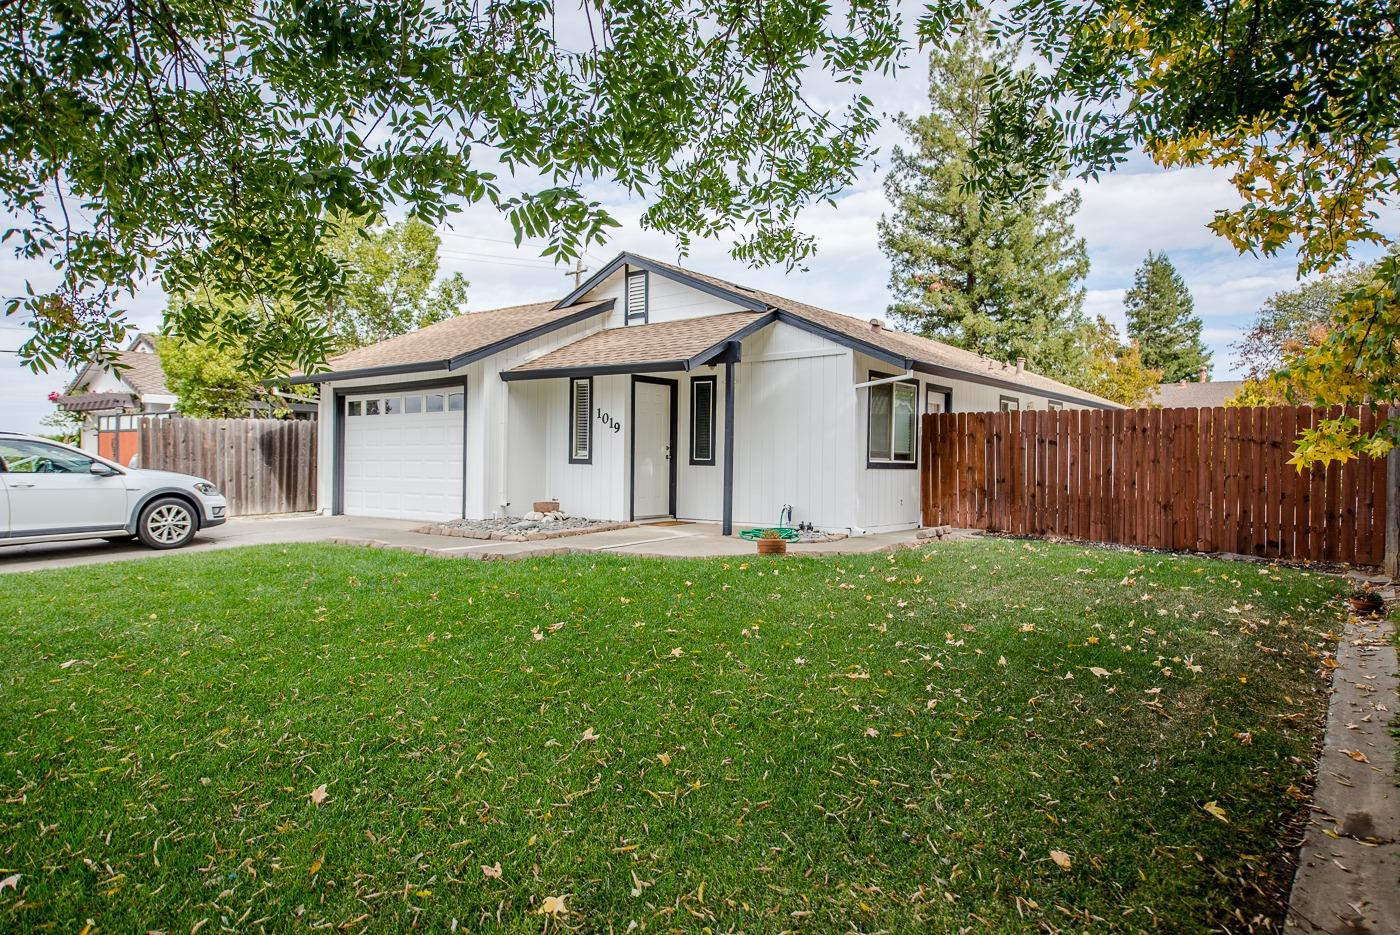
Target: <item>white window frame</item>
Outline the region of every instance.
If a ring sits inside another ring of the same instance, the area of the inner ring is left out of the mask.
[[[918,466],[920,408],[919,403],[919,384],[917,380],[883,382],[867,388],[867,469],[912,469]],[[878,457],[873,454],[871,448],[873,436],[871,429],[873,424],[875,395],[884,392],[890,393],[889,424],[890,452],[888,457]],[[896,435],[897,408],[896,401],[900,391],[907,391],[912,397],[911,451],[908,458],[897,457],[894,451],[894,442]],[[892,375],[871,371],[868,379],[875,381]]]

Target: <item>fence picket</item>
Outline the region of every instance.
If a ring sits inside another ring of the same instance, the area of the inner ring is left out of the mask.
[[[1149,547],[1239,552],[1274,558],[1377,564],[1383,560],[1387,491],[1385,459],[1361,458],[1339,466],[1298,471],[1288,463],[1298,432],[1344,411],[1287,407],[1093,411],[1089,410],[930,414],[923,419],[920,487],[924,520],[1022,534],[1071,537]],[[280,423],[256,445],[248,443],[248,427],[226,426],[218,450],[245,463],[224,486],[244,513],[248,504],[260,509],[314,509],[315,492],[315,431],[312,423]],[[193,431],[168,418],[141,433],[141,463],[175,470],[168,453],[189,459]],[[1345,410],[1369,433],[1388,414],[1363,407]]]

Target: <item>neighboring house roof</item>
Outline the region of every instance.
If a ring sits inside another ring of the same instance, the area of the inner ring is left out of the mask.
[[[1097,395],[1027,370],[1018,371],[1015,367],[932,339],[892,329],[882,323],[876,325],[871,322],[693,271],[677,265],[624,252],[565,298],[564,302],[575,301],[622,265],[630,265],[654,270],[755,310],[776,309],[781,315],[800,319],[832,334],[838,341],[841,337],[865,345],[862,350],[896,365],[923,364],[916,369],[953,376],[965,374],[1014,389],[1032,389],[1050,395],[1106,407],[1122,408],[1117,404]]]
[[[118,375],[139,394],[143,396],[153,395],[162,396],[173,395],[167,386],[164,372],[158,354],[149,351],[127,350],[116,356],[119,364]]]
[[[1242,386],[1244,381],[1211,381],[1205,382],[1190,381],[1184,382],[1160,384],[1155,388],[1149,402],[1164,408],[1210,408],[1223,407],[1228,399]]]
[[[533,303],[458,315],[418,330],[347,352],[328,361],[328,373],[293,376],[292,383],[305,383],[372,375],[458,368],[471,362],[565,325],[601,314],[612,308],[612,299],[559,307],[555,301]]]
[[[543,378],[558,375],[585,375],[639,369],[693,369],[720,355],[728,341],[737,340],[774,320],[772,313],[738,312],[671,321],[614,328],[598,332],[507,371],[502,377],[506,379]]]
[[[166,384],[165,375],[158,356],[154,351],[154,337],[146,333],[138,333],[125,350],[112,355],[113,364],[90,364],[79,371],[66,389],[66,394],[72,394],[74,390],[87,382],[89,373],[95,368],[112,372],[139,396],[174,396]],[[85,394],[90,395],[123,395],[119,394]],[[137,350],[142,347],[147,347],[153,350]]]

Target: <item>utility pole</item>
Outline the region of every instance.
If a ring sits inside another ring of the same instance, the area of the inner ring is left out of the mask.
[[[565,272],[565,276],[573,276],[575,279],[575,288],[579,288],[583,274],[589,270],[583,264],[581,258],[577,258],[574,269]]]

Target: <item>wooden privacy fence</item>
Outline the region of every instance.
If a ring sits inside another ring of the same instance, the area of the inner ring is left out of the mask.
[[[230,516],[316,510],[317,458],[317,423],[313,421],[289,421],[266,419],[210,419],[167,418],[141,420],[139,467],[180,472],[206,478],[217,485],[227,499]]]
[[[922,522],[1030,535],[1049,535],[1156,548],[1232,552],[1266,557],[1378,565],[1384,557],[1387,490],[1386,460],[1365,458],[1299,472],[1287,463],[1298,431],[1342,411],[1283,406],[1259,408],[1088,410],[933,414],[924,416],[921,446]],[[1351,409],[1366,433],[1387,415]]]

